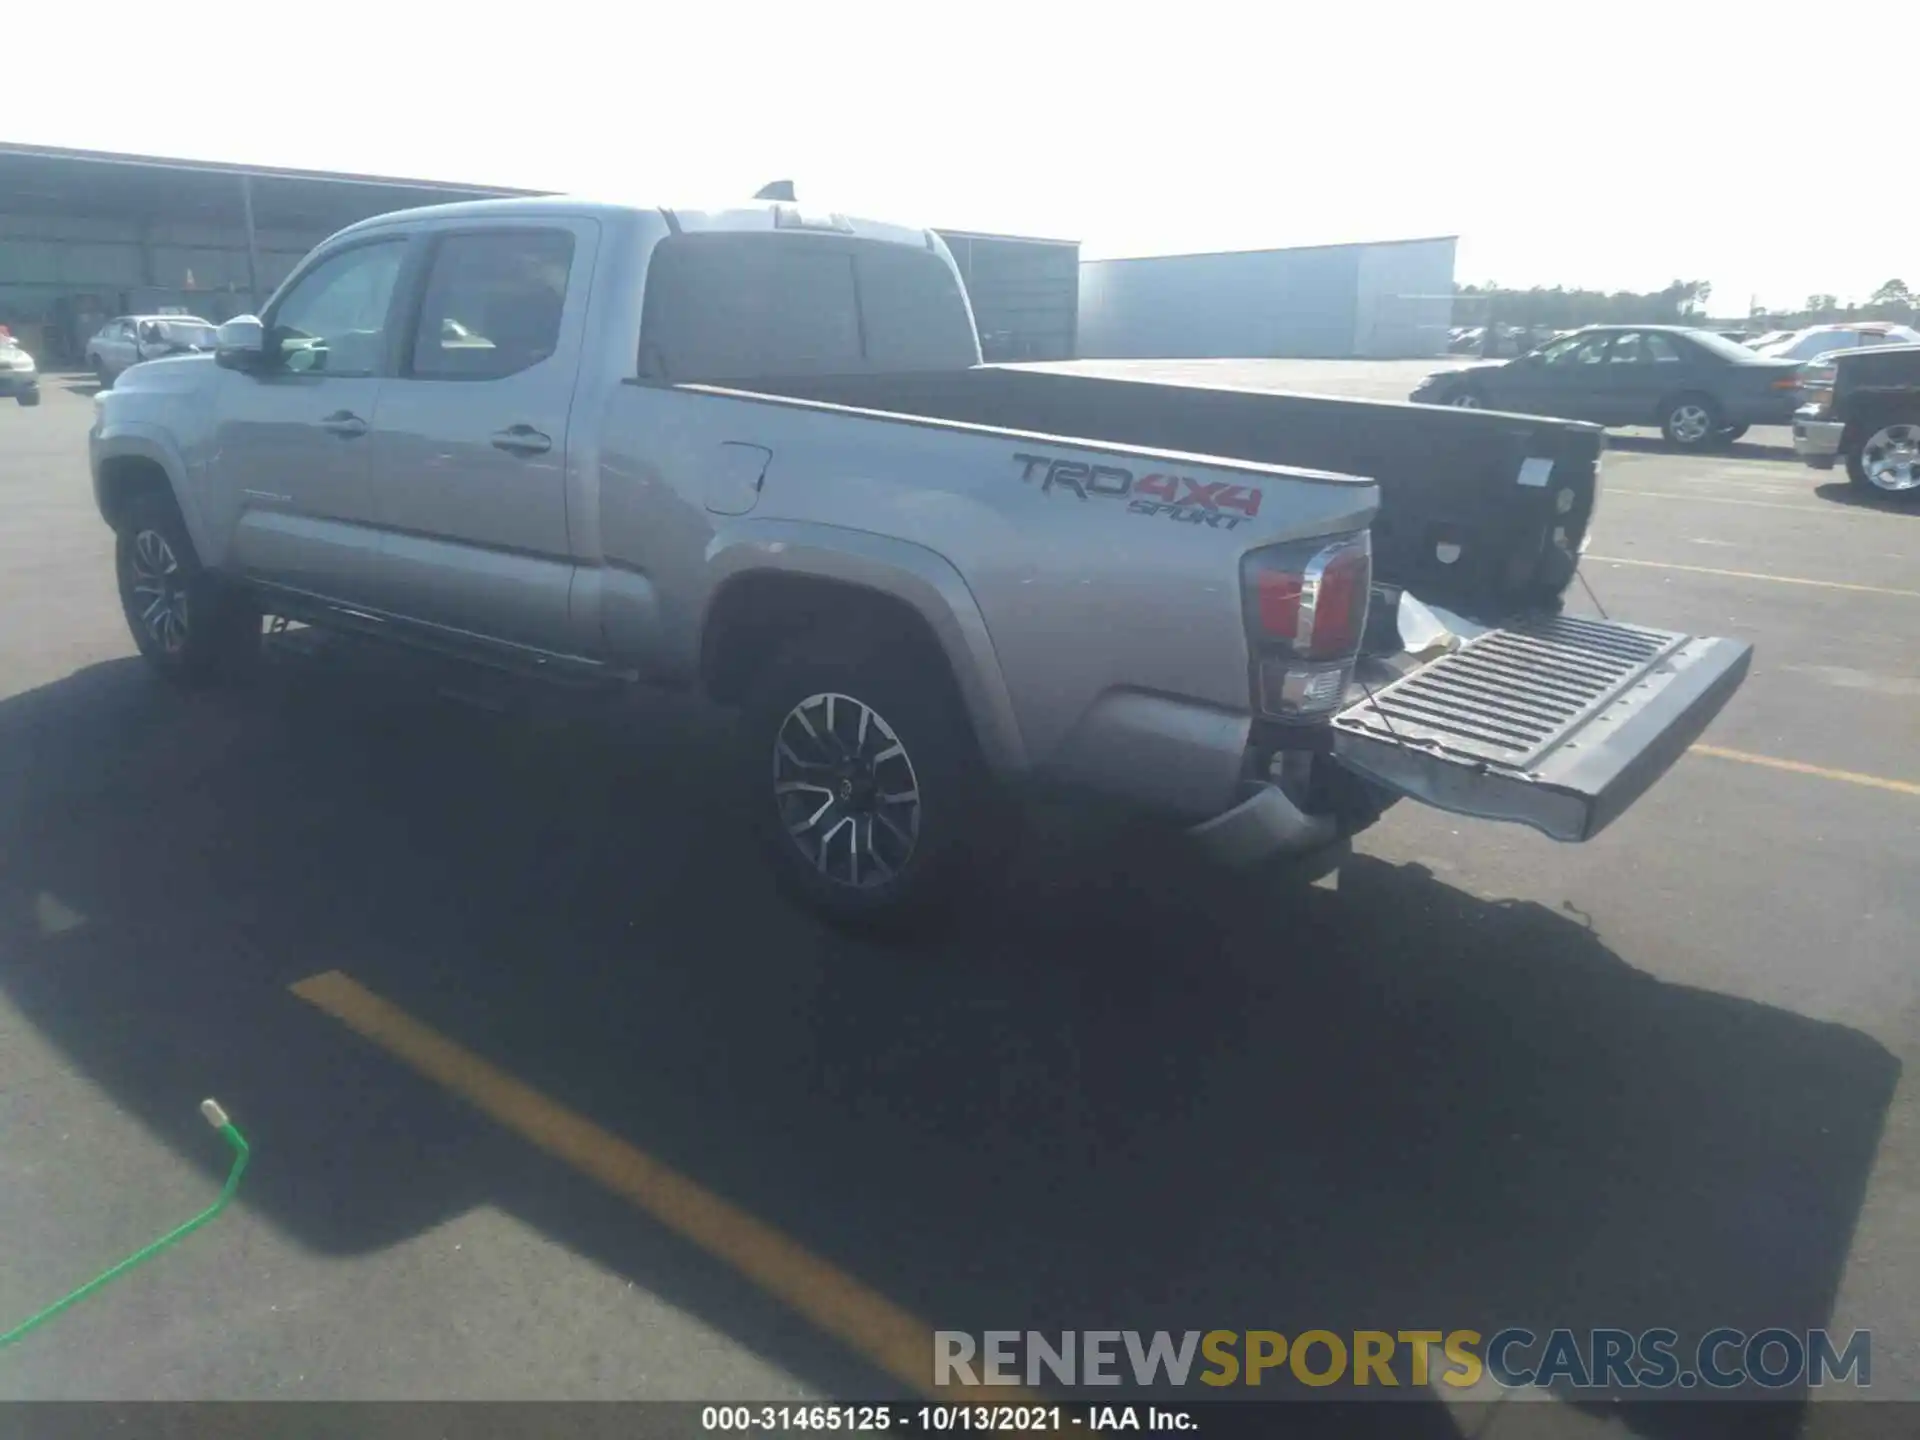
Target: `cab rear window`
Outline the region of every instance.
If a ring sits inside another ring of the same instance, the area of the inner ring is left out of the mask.
[[[978,352],[963,293],[951,268],[934,251],[881,241],[777,232],[679,235],[660,242],[649,261],[638,370],[643,379],[718,382],[782,376],[899,372],[964,368],[978,362]]]

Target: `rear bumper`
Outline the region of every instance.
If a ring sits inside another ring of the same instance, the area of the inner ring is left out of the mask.
[[[1188,833],[1217,861],[1231,866],[1247,866],[1275,856],[1306,854],[1327,847],[1342,837],[1338,822],[1331,816],[1305,814],[1276,783],[1266,782],[1252,787],[1246,799],[1221,815],[1191,828]]]
[[[1796,418],[1793,424],[1793,441],[1795,452],[1803,462],[1817,469],[1831,469],[1841,448],[1844,423],[1836,421]]]

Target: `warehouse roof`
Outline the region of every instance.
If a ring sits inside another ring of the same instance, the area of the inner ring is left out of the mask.
[[[946,227],[935,227],[944,238],[989,241],[1002,241],[1025,244],[1036,244],[1076,247],[1082,242],[1072,240],[1001,233],[954,229]]]
[[[1336,250],[1380,248],[1390,246],[1440,243],[1459,240],[1457,235],[1444,234],[1418,237],[1225,250],[1163,254],[1094,257],[1083,260],[1082,264],[1097,264],[1142,261],[1213,258]]]
[[[128,220],[205,217],[236,223],[241,212],[240,181],[243,177],[251,187],[255,226],[259,228],[332,232],[367,216],[462,200],[551,195],[552,191],[464,183],[195,160],[0,142],[0,207],[12,212]],[[954,238],[1074,247],[1079,242],[939,228],[942,235]]]
[[[262,228],[337,228],[376,209],[395,210],[459,199],[533,194],[537,192],[492,186],[154,157],[0,142],[0,194],[10,211],[123,219],[204,214],[235,217],[240,206],[238,181],[244,178],[251,186],[255,223]]]

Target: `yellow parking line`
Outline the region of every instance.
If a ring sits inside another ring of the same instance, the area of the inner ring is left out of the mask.
[[[328,971],[295,983],[292,992],[471,1104],[497,1122],[616,1193],[671,1230],[727,1264],[896,1379],[929,1396],[953,1398],[958,1385],[936,1389],[933,1384],[934,1333],[929,1326],[772,1227],[418,1021],[342,972]],[[1035,1403],[1033,1396],[1012,1387],[994,1387],[997,1402]]]
[[[1838,590],[1920,599],[1920,591],[1736,570],[1590,554],[1585,558],[1593,562],[1653,568]]]
[[[1920,798],[1920,784],[1820,766],[1697,743],[1691,748],[1693,753],[1837,781],[1881,789]]]

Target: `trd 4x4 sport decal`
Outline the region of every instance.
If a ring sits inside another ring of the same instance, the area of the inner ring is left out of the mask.
[[[1156,472],[1137,477],[1131,470],[1115,465],[1085,463],[1016,452],[1012,459],[1023,467],[1022,483],[1032,483],[1038,475],[1042,493],[1049,493],[1057,487],[1071,491],[1083,501],[1093,497],[1129,500],[1127,508],[1133,513],[1229,530],[1259,513],[1263,492],[1256,487],[1222,482],[1206,482],[1191,477]]]

